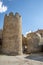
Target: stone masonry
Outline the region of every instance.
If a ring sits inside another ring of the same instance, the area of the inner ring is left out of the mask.
[[[21,16],[17,13],[14,15],[11,11],[11,13],[8,14],[10,15],[5,15],[4,21],[3,32],[3,39],[2,43],[3,41],[2,47],[2,51],[4,54],[13,55],[18,55],[22,54],[22,27],[21,23],[22,25],[22,20]]]
[[[34,53],[41,52],[41,46],[39,45],[40,41],[40,36],[39,38],[38,33],[37,33],[31,32],[33,33],[27,34],[27,53]]]
[[[26,36],[22,35],[22,17],[18,14],[20,13],[16,13],[15,16],[11,11],[11,14],[10,12],[8,16],[7,13],[4,18],[4,25],[2,30],[0,30],[0,55],[2,53],[3,55],[3,53],[7,55],[21,55],[23,53],[27,53],[25,54],[29,53],[32,53],[43,52],[43,30],[39,30],[34,32],[28,33]]]

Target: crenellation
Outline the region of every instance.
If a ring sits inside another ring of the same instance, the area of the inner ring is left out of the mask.
[[[42,48],[42,50],[43,50],[42,46],[43,47],[42,43],[43,45],[43,31],[41,30],[35,31],[37,32],[32,32],[27,34],[26,37],[22,35],[22,18],[20,14],[16,12],[15,15],[11,12],[10,13],[5,15],[4,20],[3,32],[2,30],[0,33],[0,51],[2,51],[2,53],[10,55],[20,55],[23,53],[21,52],[26,53],[40,52]],[[40,46],[39,44],[40,42]]]
[[[9,16],[13,16],[14,15],[12,11],[11,13],[10,11]]]
[[[22,24],[21,22],[22,21],[17,18],[16,17],[17,15],[18,17],[18,13],[16,16],[14,15],[12,14],[14,13],[10,13],[9,16],[6,16],[4,22],[5,22],[4,25],[3,32],[4,30],[3,35],[3,40],[2,49],[3,53],[10,54],[11,52],[11,56],[13,51],[13,55],[16,55],[17,52],[17,55],[22,54],[22,29],[21,31],[22,27],[21,23]],[[15,51],[16,49],[16,53]]]
[[[16,12],[15,14],[15,18],[16,17],[19,19],[21,17],[19,13]]]

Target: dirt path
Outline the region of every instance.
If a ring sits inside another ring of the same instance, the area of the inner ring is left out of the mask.
[[[28,55],[16,56],[12,56],[0,55],[0,65],[43,65],[43,54],[30,54],[32,55]]]

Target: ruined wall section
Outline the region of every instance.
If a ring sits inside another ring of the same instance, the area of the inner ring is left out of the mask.
[[[11,11],[11,13],[8,14],[10,15],[5,15],[4,21],[3,32],[3,40],[2,49],[3,53],[13,55],[17,55],[22,54],[22,20],[21,16],[17,13],[14,15]]]

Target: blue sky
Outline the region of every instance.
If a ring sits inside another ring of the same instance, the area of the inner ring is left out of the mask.
[[[0,4],[1,5],[0,8],[1,12],[0,10],[0,29],[4,28],[3,27],[4,20],[4,16],[7,12],[7,14],[10,12],[15,12],[13,13],[17,12],[20,13],[21,17],[22,15],[22,33],[25,34],[27,32],[31,31],[35,31],[39,29],[43,29],[43,0],[0,0],[1,3],[2,1],[2,5]],[[4,6],[4,7],[3,8],[3,6]]]

